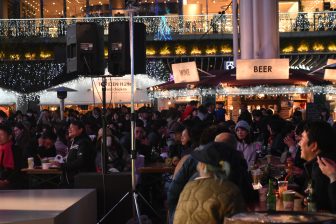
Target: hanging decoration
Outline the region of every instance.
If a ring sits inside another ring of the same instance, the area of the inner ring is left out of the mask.
[[[171,30],[167,22],[167,20],[165,16],[162,16],[160,20],[159,26],[158,27],[158,31],[155,33],[154,40],[162,40],[160,41],[172,40],[171,31]]]
[[[261,94],[274,96],[292,94],[305,94],[309,93],[318,94],[336,94],[336,87],[330,85],[326,86],[293,86],[295,85],[287,86],[276,86],[276,87],[260,85],[261,86],[241,87],[227,87],[219,86],[216,88],[194,88],[192,89],[188,88],[176,90],[161,90],[154,87],[149,89],[149,97],[152,99],[158,98],[156,99],[173,98],[182,97],[207,96],[211,95],[230,96],[251,96]]]
[[[65,72],[65,63],[56,63],[52,61],[19,61],[11,62],[5,61],[7,62],[0,62],[0,87],[20,93],[24,93],[24,94],[36,92],[45,89],[63,82],[68,81],[77,77],[76,75],[67,75]]]
[[[146,67],[146,72],[149,76],[154,78],[157,80],[168,81],[170,76],[170,72],[166,64],[161,61],[163,60],[147,60]]]

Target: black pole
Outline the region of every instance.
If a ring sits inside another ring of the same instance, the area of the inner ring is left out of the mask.
[[[102,111],[102,127],[103,131],[102,142],[101,154],[102,156],[101,161],[102,159],[102,172],[103,174],[107,174],[107,151],[106,153],[107,148],[107,144],[106,140],[107,136],[106,131],[107,128],[106,123],[106,77],[103,77],[102,80],[102,102],[103,106]]]
[[[40,18],[44,18],[44,1],[42,0],[40,0]]]
[[[66,18],[67,18],[67,5],[66,1],[68,0],[63,0],[63,17]]]
[[[90,0],[86,0],[86,17],[89,17],[90,13]]]

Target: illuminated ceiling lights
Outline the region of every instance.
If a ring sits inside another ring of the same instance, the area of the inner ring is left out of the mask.
[[[291,45],[289,46],[288,46],[282,49],[282,53],[290,53],[294,51],[294,47]]]
[[[196,47],[194,47],[191,52],[192,55],[200,55],[202,53],[201,50],[200,50]]]
[[[178,45],[175,51],[175,54],[178,55],[185,55],[186,53],[186,48],[182,46]]]

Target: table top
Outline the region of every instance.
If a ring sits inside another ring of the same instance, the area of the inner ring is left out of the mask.
[[[139,173],[173,173],[175,169],[176,168],[172,166],[168,166],[163,163],[152,163],[154,164],[149,164],[149,165],[144,167],[140,167],[138,170]]]
[[[226,218],[224,224],[249,224],[254,223],[252,224],[263,223],[281,223],[285,224],[286,223],[290,224],[301,223],[327,223],[328,221],[332,221],[336,219],[335,215],[327,213],[309,212],[296,212],[290,211],[292,212],[260,212],[240,213],[231,217],[232,218]]]
[[[41,189],[39,190],[4,190],[0,191],[0,223],[55,223],[53,222],[46,222],[45,219],[49,218],[58,217],[62,213],[69,210],[73,205],[80,202],[83,198],[95,193],[95,189]]]
[[[52,174],[62,174],[62,171],[58,169],[36,169],[38,168],[31,169],[25,168],[20,170],[23,172],[29,174],[39,174],[43,175]]]

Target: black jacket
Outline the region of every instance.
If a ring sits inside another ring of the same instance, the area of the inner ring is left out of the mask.
[[[317,158],[314,159],[304,164],[307,177],[307,181],[311,181],[313,190],[313,200],[315,201],[317,210],[326,210],[332,212],[336,212],[336,183],[330,184],[329,178],[323,174],[319,167],[317,162]],[[336,153],[324,152],[320,152],[319,156],[331,159],[336,162]]]
[[[67,184],[72,184],[75,175],[81,172],[95,172],[95,152],[90,139],[87,135],[83,134],[74,139],[71,144],[69,148],[69,152],[65,163],[61,167],[65,176],[65,180]]]

